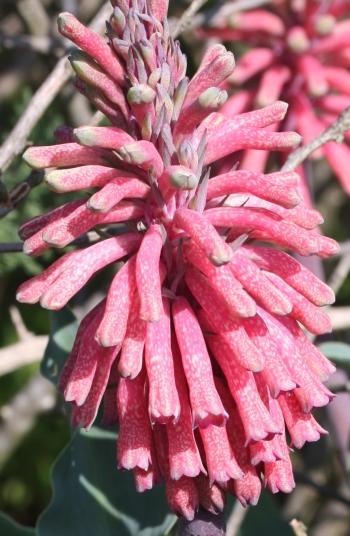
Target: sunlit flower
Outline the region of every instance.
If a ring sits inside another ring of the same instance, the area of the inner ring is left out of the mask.
[[[210,22],[207,28],[200,31],[206,36],[215,36],[226,42],[241,42],[248,46],[239,59],[233,75],[229,77],[227,86],[235,92],[227,102],[223,111],[227,117],[258,107],[269,105],[281,98],[291,104],[282,126],[295,129],[302,135],[304,143],[310,142],[336,120],[337,116],[350,106],[350,21],[350,5],[349,0],[277,0],[262,8],[243,12],[232,11],[236,2],[227,2]],[[348,170],[350,162],[349,138],[346,134],[343,143],[330,142],[312,155],[316,158],[324,156],[346,192],[350,195],[350,182]],[[241,161],[242,167],[261,171],[265,169],[269,153],[247,151]]]
[[[301,325],[316,335],[330,331],[331,323],[320,307],[334,302],[333,292],[290,255],[275,246],[307,255],[329,256],[337,250],[336,243],[313,230],[322,220],[319,214],[300,203],[298,176],[295,172],[269,174],[232,170],[215,177],[209,166],[221,158],[246,148],[288,152],[298,144],[299,136],[293,132],[275,133],[268,128],[284,118],[288,106],[282,101],[228,120],[218,110],[227,96],[219,87],[234,71],[234,57],[220,44],[209,49],[191,82],[186,77],[186,61],[177,43],[169,37],[166,2],[133,2],[117,1],[108,25],[108,44],[66,12],[59,17],[59,30],[83,50],[71,53],[71,63],[78,77],[76,85],[106,116],[112,125],[59,130],[59,145],[29,148],[23,157],[32,167],[46,169],[46,182],[54,192],[95,191],[23,225],[20,231],[26,253],[36,255],[52,247],[63,248],[96,227],[103,229],[103,238],[90,246],[66,253],[41,274],[24,283],[17,292],[20,302],[39,303],[46,308],[59,311],[101,269],[123,259],[124,263],[111,282],[107,296],[82,321],[60,379],[60,388],[72,408],[73,425],[90,428],[103,401],[103,421],[111,426],[118,419],[117,465],[133,472],[138,492],[150,489],[157,481],[164,480],[170,508],[191,520],[199,504],[215,513],[223,508],[226,489],[235,494],[243,504],[257,504],[263,479],[273,492],[293,490],[294,482],[285,432],[287,426],[292,445],[299,448],[307,441],[316,441],[324,432],[311,415],[312,408],[326,405],[332,395],[322,384],[334,368],[308,339]]]

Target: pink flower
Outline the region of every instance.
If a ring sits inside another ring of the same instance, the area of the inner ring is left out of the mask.
[[[103,421],[110,425],[119,420],[118,465],[133,472],[138,491],[145,491],[163,479],[171,508],[191,520],[200,504],[214,513],[223,508],[225,491],[233,492],[243,504],[257,504],[263,480],[273,492],[292,490],[294,483],[285,432],[287,427],[294,446],[301,447],[305,441],[314,441],[324,432],[311,415],[312,408],[326,405],[332,396],[322,383],[335,370],[305,336],[302,325],[315,334],[329,332],[330,322],[321,307],[334,301],[332,291],[282,249],[327,257],[337,250],[337,244],[314,231],[322,216],[302,205],[296,172],[269,174],[232,170],[216,176],[207,165],[245,148],[287,152],[296,146],[300,137],[293,132],[273,132],[269,127],[284,119],[287,106],[280,102],[228,119],[218,111],[224,97],[219,87],[234,71],[233,55],[220,45],[210,48],[191,82],[186,77],[186,61],[177,43],[170,40],[165,3],[139,0],[138,9],[121,0],[115,3],[108,29],[109,43],[81,25],[71,14],[60,15],[59,29],[83,50],[72,53],[71,62],[78,77],[76,85],[110,119],[110,126],[59,129],[59,145],[29,148],[23,157],[32,167],[46,169],[46,182],[57,193],[94,189],[93,193],[25,223],[20,230],[26,254],[40,254],[51,246],[63,248],[94,228],[101,225],[108,236],[82,249],[67,252],[42,273],[23,284],[18,291],[18,300],[58,311],[99,271],[116,261],[125,261],[111,282],[107,296],[81,322],[73,348],[63,370],[59,387],[72,406],[73,425],[90,428],[103,401]]]
[[[350,105],[350,20],[343,18],[350,15],[350,6],[348,0],[332,0],[326,3],[315,0],[290,1],[281,0],[261,9],[233,13],[234,2],[226,3],[213,18],[206,29],[200,31],[202,35],[218,37],[225,42],[240,41],[251,46],[239,59],[234,73],[227,79],[225,87],[233,90],[233,94],[227,101],[222,110],[226,117],[231,118],[252,108],[270,105],[281,97],[291,105],[281,126],[295,129],[302,135],[304,143],[311,141],[336,119],[339,114]],[[350,195],[350,182],[347,170],[350,162],[350,150],[347,135],[342,143],[328,143],[312,157],[324,156],[346,192]],[[261,171],[265,170],[268,154],[247,150],[241,161],[242,166]]]

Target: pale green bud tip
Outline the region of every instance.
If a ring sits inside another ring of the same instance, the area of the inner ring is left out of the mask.
[[[130,88],[127,95],[127,99],[130,104],[137,104],[135,105],[147,104],[153,102],[156,96],[156,92],[149,86],[145,84],[139,84],[141,85],[134,86]]]
[[[142,148],[140,148],[137,142],[135,143],[127,144],[117,151],[122,160],[131,163],[138,164],[142,164],[147,160],[147,156]]]
[[[330,33],[331,33],[335,26],[336,22],[336,21],[335,17],[329,14],[325,14],[319,17],[318,17],[316,21],[315,22],[315,29],[319,35],[326,35]]]
[[[191,190],[197,187],[198,181],[197,176],[192,173],[178,170],[170,174],[170,180],[173,186],[178,189],[185,190]]]
[[[96,143],[96,136],[92,127],[80,127],[76,129],[74,129],[73,134],[74,137],[77,142],[83,145],[88,146],[94,146]]]
[[[75,16],[68,12],[63,12],[58,15],[57,20],[58,29],[61,34],[65,35],[70,34],[73,29],[74,22],[76,21]]]
[[[44,179],[44,181],[51,190],[57,192],[63,191],[62,186],[59,179],[60,179],[61,173],[60,171],[52,171],[48,172],[45,172]]]
[[[29,148],[23,153],[22,157],[23,159],[30,167],[38,169],[45,167],[40,156],[38,156],[37,157],[35,149],[33,152],[33,148]]]
[[[228,96],[226,91],[215,87],[210,87],[201,94],[198,99],[199,105],[204,108],[216,109],[223,105],[226,101]]]
[[[228,248],[224,247],[220,248],[221,247],[217,247],[210,257],[211,262],[216,266],[219,266],[227,264],[231,261],[233,253]]]
[[[300,32],[292,32],[287,38],[287,42],[289,47],[293,52],[298,53],[302,53],[308,50],[310,46],[310,43],[307,37],[307,36]]]

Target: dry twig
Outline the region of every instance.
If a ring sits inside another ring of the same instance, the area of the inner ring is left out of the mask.
[[[242,524],[248,512],[248,508],[244,508],[239,501],[236,501],[233,507],[230,515],[227,522],[227,528],[226,532],[227,536],[235,536],[237,535]]]
[[[300,520],[294,519],[289,523],[295,535],[296,536],[307,536],[307,529],[305,525]]]
[[[173,33],[174,38],[178,37],[183,31],[185,31],[191,27],[194,15],[196,14],[207,1],[208,0],[194,0],[183,14],[177,23],[177,24]]]
[[[6,461],[23,438],[32,428],[38,415],[43,412],[53,408],[56,400],[54,387],[50,382],[39,375],[31,379],[28,383],[9,403],[2,407],[0,412],[3,422],[0,428],[0,466],[3,466]]]
[[[303,162],[316,150],[328,143],[333,141],[339,143],[343,142],[345,132],[350,130],[350,107],[347,107],[343,113],[341,113],[336,121],[313,140],[309,143],[297,149],[290,154],[281,170],[284,171],[292,171],[298,167]]]
[[[58,62],[53,70],[33,96],[26,109],[17,123],[0,149],[0,172],[2,173],[8,168],[12,161],[25,147],[27,143],[27,137],[44,113],[55,97],[71,76],[71,70],[67,60],[67,56],[63,56]],[[91,23],[90,27],[96,31],[100,32],[104,30],[105,22],[109,16],[111,8],[109,2],[106,2],[99,11]]]

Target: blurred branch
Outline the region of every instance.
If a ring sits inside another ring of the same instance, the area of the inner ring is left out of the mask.
[[[0,415],[3,421],[0,427],[0,466],[3,466],[6,461],[23,438],[32,428],[38,415],[43,412],[53,408],[55,404],[55,391],[54,387],[50,382],[39,375],[33,377],[21,391],[7,404],[2,407],[0,411]]]
[[[232,15],[239,12],[257,8],[269,4],[274,0],[235,0],[237,1],[225,4],[224,1],[219,1],[210,9],[207,12],[198,14],[194,18],[192,13],[191,18],[186,25],[181,31],[197,28],[205,24],[209,24],[214,22],[217,15],[221,16],[224,13],[228,15]]]
[[[182,32],[190,28],[192,25],[194,15],[196,14],[207,1],[208,0],[193,0],[190,5],[183,14],[177,23],[177,24],[173,33],[174,38],[178,37]]]
[[[16,329],[20,341],[11,345],[0,349],[0,376],[7,374],[19,368],[32,363],[40,361],[42,357],[48,341],[48,336],[38,336],[28,331],[24,323],[17,307],[13,306],[10,309],[10,313],[11,319]]]
[[[43,171],[38,170],[34,170],[28,175],[27,179],[15,186],[10,192],[6,192],[6,198],[3,203],[0,203],[0,219],[4,217],[16,207],[29,193],[33,188],[41,183],[44,175]]]
[[[12,161],[25,147],[27,143],[27,137],[53,100],[58,93],[71,76],[71,70],[67,60],[67,56],[63,56],[58,62],[53,70],[33,96],[26,109],[6,140],[0,148],[0,172],[2,173],[8,168]],[[104,29],[105,21],[108,19],[111,9],[109,2],[106,2],[99,11],[91,23],[90,27],[95,31],[100,32]]]
[[[282,171],[291,171],[295,169],[315,151],[324,145],[332,141],[339,143],[343,142],[344,138],[344,133],[348,130],[350,130],[350,106],[341,113],[336,121],[332,125],[325,129],[322,133],[309,143],[297,149],[290,154],[282,168]]]
[[[305,484],[310,486],[317,490],[321,495],[330,499],[333,499],[349,507],[350,507],[350,499],[342,495],[333,489],[335,488],[319,484],[316,482],[304,472],[294,471],[295,476],[297,482]]]
[[[227,525],[226,536],[236,536],[239,532],[239,530],[250,508],[244,508],[238,500],[237,500],[234,505],[230,514],[228,518]]]
[[[350,253],[345,253],[341,258],[338,263],[336,267],[332,273],[329,279],[327,284],[332,288],[335,294],[339,291],[348,275],[350,270]]]
[[[39,0],[19,0],[17,3],[17,7],[18,11],[22,17],[29,29],[32,35],[41,36],[46,35],[50,32],[51,22],[46,12],[43,3]]]
[[[332,306],[327,312],[330,318],[332,324],[333,330],[341,330],[346,329],[350,327],[350,306],[340,306],[336,307]]]
[[[43,354],[48,342],[48,336],[38,336],[31,334],[30,338],[24,340],[4,348],[0,349],[0,377],[22,367],[33,363],[38,362],[42,359]]]
[[[52,38],[48,36],[22,35],[7,35],[0,31],[0,46],[9,49],[17,47],[29,47],[37,52],[46,54],[47,53],[53,53],[58,54],[61,49],[62,52],[62,42],[58,39]]]
[[[305,525],[300,521],[296,519],[294,519],[289,523],[295,535],[296,536],[307,536],[307,529]]]

